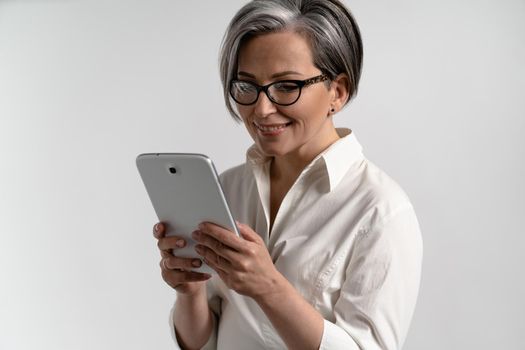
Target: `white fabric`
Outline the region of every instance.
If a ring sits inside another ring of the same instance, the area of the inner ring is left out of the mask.
[[[254,145],[247,151],[247,163],[225,171],[221,176],[221,182],[235,219],[249,225],[264,239],[276,267],[311,305],[324,317],[324,330],[320,349],[340,350],[363,349],[400,349],[406,336],[415,306],[420,282],[422,255],[422,241],[418,222],[410,201],[401,188],[387,175],[363,156],[362,147],[350,129],[336,129],[341,138],[318,156],[306,167],[284,198],[275,219],[271,235],[268,231],[270,190],[269,173],[270,159],[263,156]],[[208,282],[208,297],[216,318],[216,328],[205,349],[237,350],[286,349],[285,345],[266,316],[253,300],[228,289],[217,275]],[[173,330],[172,314],[169,327]]]

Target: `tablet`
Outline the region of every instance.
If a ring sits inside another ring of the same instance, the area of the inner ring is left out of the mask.
[[[178,153],[149,153],[139,155],[136,160],[137,167],[159,221],[166,225],[166,236],[175,235],[185,238],[187,243],[184,248],[176,249],[176,256],[191,258],[201,258],[195,251],[195,242],[191,237],[191,233],[197,229],[198,224],[205,221],[214,223],[232,231],[239,236],[234,220],[221,187],[217,173],[212,162],[207,156],[200,154]],[[209,266],[203,263],[202,267],[193,269],[193,271],[209,273],[216,273]]]

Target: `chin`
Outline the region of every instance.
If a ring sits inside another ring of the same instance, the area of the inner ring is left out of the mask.
[[[283,156],[290,152],[290,150],[289,149],[277,144],[273,145],[266,143],[257,142],[257,144],[259,148],[266,156],[273,157],[277,156],[278,157]]]

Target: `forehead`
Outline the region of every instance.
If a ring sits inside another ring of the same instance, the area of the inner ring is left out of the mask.
[[[264,34],[253,37],[243,44],[239,52],[238,61],[238,71],[246,72],[254,75],[259,79],[266,79],[273,74],[285,71],[295,71],[306,75],[316,71],[313,61],[311,49],[305,37],[292,31],[279,32]]]

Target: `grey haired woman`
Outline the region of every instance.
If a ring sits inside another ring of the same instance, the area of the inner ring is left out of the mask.
[[[420,282],[422,247],[419,225],[412,205],[399,185],[365,157],[353,130],[334,127],[333,118],[356,94],[361,73],[362,46],[359,28],[348,10],[339,0],[254,0],[245,5],[233,18],[224,37],[220,60],[220,68],[226,106],[234,118],[244,124],[254,143],[247,151],[246,163],[225,171],[221,176],[221,182],[242,237],[238,237],[221,227],[205,221],[193,233],[202,261],[177,257],[177,249],[187,243],[181,237],[164,237],[165,227],[160,222],[153,228],[162,257],[161,266],[163,279],[178,292],[171,317],[174,340],[183,349],[390,349],[401,349],[414,311]],[[194,266],[200,266],[203,260],[218,273],[212,276],[189,271]]]

